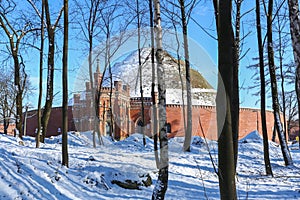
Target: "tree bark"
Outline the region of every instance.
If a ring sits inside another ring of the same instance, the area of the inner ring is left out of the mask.
[[[256,0],[256,19],[257,39],[258,43],[259,59],[260,76],[261,96],[261,113],[262,133],[263,137],[264,157],[265,166],[266,174],[268,175],[272,175],[273,177],[272,169],[269,156],[269,146],[267,129],[266,122],[266,102],[265,93],[266,93],[265,88],[265,84],[264,63],[263,50],[262,39],[261,30],[260,9],[260,0]]]
[[[153,115],[152,113],[153,121],[152,131],[154,143],[154,152],[156,163],[157,168],[159,168],[159,164],[158,147],[158,128],[157,109],[157,105],[155,91],[155,84],[156,80],[155,71],[155,56],[154,41],[154,37],[153,12],[153,6],[152,1],[154,0],[149,0],[149,6],[150,20],[150,24],[151,44],[151,62],[152,68],[151,66],[152,74],[152,84],[151,89],[152,105],[152,109]]]
[[[242,0],[237,0],[236,3],[236,10],[235,31],[234,39],[233,54],[233,86],[232,103],[231,107],[232,123],[233,141],[234,151],[235,169],[237,165],[238,153],[238,146],[239,126],[239,112],[240,108],[239,89],[239,70],[240,50],[240,32],[241,12],[241,8]]]
[[[139,8],[139,0],[136,1],[137,11],[137,17],[138,35],[138,53],[139,71],[140,86],[141,104],[141,121],[142,119],[141,133],[143,136],[143,145],[145,146],[146,144],[145,133],[144,129],[145,125],[144,108],[144,104],[143,87],[143,78],[142,71],[141,54],[141,49],[140,45],[141,41],[141,34],[140,30],[141,26]]]
[[[54,74],[54,64],[55,44],[55,30],[57,26],[57,24],[60,18],[62,10],[61,11],[54,25],[51,24],[50,14],[49,3],[48,5],[48,0],[45,0],[45,6],[44,4],[46,20],[48,37],[48,60],[47,67],[48,71],[47,74],[47,83],[46,100],[43,112],[42,119],[42,127],[43,131],[42,133],[41,142],[44,142],[47,132],[48,124],[50,117],[52,107],[53,99],[53,94]]]
[[[276,130],[277,130],[280,143],[285,165],[291,165],[293,164],[291,156],[285,138],[280,117],[280,110],[278,96],[277,86],[276,73],[274,61],[273,42],[272,33],[273,5],[273,0],[269,0],[268,10],[267,23],[267,34],[268,52],[269,68],[271,83],[272,98],[273,108],[274,117]]]
[[[68,26],[69,21],[68,18],[68,0],[64,0],[64,31],[63,52],[63,56],[62,60],[63,66],[62,80],[63,90],[63,100],[62,105],[63,109],[62,124],[62,165],[68,167],[69,164],[68,159]]]
[[[218,35],[218,49],[219,61],[218,65],[219,71],[219,75],[217,97],[217,123],[219,136],[218,141],[218,160],[219,158],[218,166],[219,186],[221,199],[237,199],[236,190],[235,175],[235,171],[234,148],[233,143],[232,120],[231,115],[233,76],[233,48],[234,43],[233,38],[233,32],[231,19],[231,4],[232,4],[230,0],[224,0],[218,2],[217,8],[218,8],[217,12],[218,19],[217,17],[218,25],[217,23]],[[227,101],[224,104],[224,98]],[[224,89],[222,85],[223,80]]]
[[[21,84],[20,69],[20,65],[18,57],[18,48],[16,48],[12,50],[12,54],[14,62],[14,68],[15,74],[14,78],[15,86],[17,89],[16,94],[17,92],[16,99],[16,128],[19,133],[19,136],[22,140],[23,134],[22,126],[23,120],[23,104],[22,97],[23,92],[21,88]]]
[[[279,48],[277,52],[278,52],[279,62],[280,76],[281,82],[281,94],[282,104],[283,122],[284,122],[283,129],[285,139],[287,142],[287,131],[286,114],[286,105],[285,88],[285,78],[283,70],[283,53],[282,36],[282,31],[283,31],[281,26],[280,25],[280,19],[279,15],[277,15],[278,33],[278,44]]]
[[[189,51],[187,33],[187,28],[188,30],[187,24],[184,0],[179,0],[181,13],[182,30],[183,34],[184,53],[185,57],[185,62],[186,80],[187,100],[187,126],[185,132],[185,137],[183,149],[185,151],[190,151],[190,146],[192,134],[192,100],[191,85],[190,66],[189,55]]]
[[[162,35],[160,5],[160,0],[154,0],[155,12],[156,34],[156,45],[157,49],[156,52],[157,68],[158,90],[159,99],[158,103],[159,117],[159,128],[160,150],[160,161],[158,178],[157,182],[153,191],[152,198],[154,200],[160,199],[164,199],[168,186],[168,171],[169,165],[168,150],[168,139],[166,129],[166,95],[165,97],[166,92],[163,61],[162,39]]]
[[[44,0],[42,0],[42,4],[41,23],[41,34],[40,38],[41,38],[40,54],[39,73],[39,87],[38,106],[37,116],[38,120],[38,126],[36,132],[36,139],[35,137],[36,143],[36,148],[38,148],[40,147],[41,123],[42,125],[41,117],[42,113],[41,112],[42,96],[43,86],[43,62],[44,44]]]
[[[290,30],[292,43],[294,59],[296,67],[296,75],[295,88],[297,96],[298,108],[298,119],[300,119],[300,22],[299,7],[298,0],[288,0],[289,13],[290,25]],[[298,125],[300,128],[300,120],[298,120]],[[300,138],[299,140],[299,148],[300,146]],[[299,133],[299,139],[300,137],[300,131]]]

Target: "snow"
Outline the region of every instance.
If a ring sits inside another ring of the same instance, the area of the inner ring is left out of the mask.
[[[92,148],[92,132],[77,132],[68,134],[69,148],[69,168],[61,166],[61,136],[47,138],[45,144],[41,144],[41,148],[36,149],[34,139],[26,136],[23,140],[23,145],[17,138],[1,134],[0,139],[0,200],[17,199],[57,199],[61,200],[68,199],[150,199],[157,179],[157,172],[153,149],[153,142],[150,138],[146,137],[147,146],[142,145],[143,138],[141,134],[135,133],[122,141],[114,142],[109,137],[103,137],[105,145]],[[239,143],[239,153],[237,171],[237,191],[239,199],[254,199],[258,200],[269,199],[300,199],[299,149],[297,144],[290,145],[294,166],[285,167],[280,147],[270,141],[270,149],[271,161],[274,177],[265,176],[262,140],[258,137],[257,132],[253,132]],[[193,137],[191,152],[186,153],[182,152],[183,138],[173,138],[169,140],[169,185],[165,199],[219,199],[218,177],[214,171],[213,163],[217,169],[217,142],[206,140],[200,137]],[[140,183],[141,177],[150,174],[153,182],[150,187],[140,186],[138,190],[120,188],[117,184],[112,184],[113,180],[117,181],[136,180]],[[210,160],[208,150],[209,148],[213,161]],[[246,138],[247,142],[243,142]]]
[[[241,141],[246,143],[247,142],[254,142],[258,141],[258,142],[262,141],[262,137],[257,130],[256,130],[252,132],[248,134],[248,135],[241,139]]]
[[[112,67],[112,71],[114,80],[120,80],[124,84],[128,84],[130,87],[130,97],[140,97],[140,79],[138,59],[138,51],[133,51],[121,61],[115,63]],[[176,63],[168,55],[164,59],[164,64],[165,74],[166,96],[167,104],[179,105],[183,105],[182,98],[182,92],[180,78],[178,71],[178,67]],[[151,97],[152,70],[152,65],[150,57],[151,55],[151,48],[145,48],[141,50],[142,70],[142,75],[143,97]],[[216,90],[212,89],[198,88],[192,88],[192,105],[200,105],[211,106],[215,105]],[[108,86],[110,84],[108,82],[104,82],[104,86]],[[184,98],[186,104],[186,92],[185,90]],[[183,77],[184,86],[185,84],[185,78]],[[108,77],[108,73],[103,76]],[[157,87],[155,89],[157,92]]]

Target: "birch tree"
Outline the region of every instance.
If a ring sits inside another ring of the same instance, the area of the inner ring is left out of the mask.
[[[187,100],[187,123],[185,135],[184,145],[183,147],[184,151],[190,151],[190,146],[192,134],[192,102],[191,83],[190,66],[189,55],[188,36],[188,31],[186,15],[185,10],[185,1],[183,0],[179,0],[181,15],[182,28],[183,38],[184,48],[185,66],[186,80]],[[180,62],[179,59],[178,62]]]
[[[160,5],[160,0],[154,0],[155,16],[156,41],[156,52],[157,68],[158,90],[158,104],[159,126],[159,130],[160,152],[160,157],[159,170],[158,179],[153,191],[152,198],[153,200],[160,199],[164,199],[167,190],[168,184],[168,172],[169,168],[168,147],[168,139],[166,129],[166,98],[165,94],[166,94],[165,78],[163,62],[162,34],[161,20]]]
[[[155,77],[155,60],[154,33],[154,28],[153,5],[153,0],[149,0],[149,13],[150,25],[151,45],[151,72],[152,76],[151,81],[151,88],[152,108],[152,113],[153,121],[152,132],[154,143],[154,152],[156,163],[157,168],[159,168],[159,164],[158,147],[158,126],[157,109],[157,105],[155,91],[156,80]]]

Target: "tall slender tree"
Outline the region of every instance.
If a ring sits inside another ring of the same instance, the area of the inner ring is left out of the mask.
[[[183,37],[184,48],[185,66],[186,83],[187,99],[187,121],[186,130],[185,134],[184,147],[183,146],[184,151],[190,151],[190,146],[192,134],[192,102],[191,83],[190,66],[189,55],[188,36],[187,37],[188,32],[188,28],[187,23],[185,8],[185,1],[183,0],[179,0],[181,14],[181,18]]]
[[[232,98],[233,74],[233,49],[234,43],[233,38],[232,19],[231,12],[232,2],[229,0],[217,1],[219,0],[214,0],[215,13],[217,22],[218,42],[218,65],[219,73],[217,97],[216,104],[217,102],[217,122],[219,138],[218,139],[218,169],[219,183],[221,199],[237,199],[235,177],[235,169],[234,150],[233,141],[232,120],[231,116]],[[224,104],[224,98],[226,102]]]
[[[266,95],[265,86],[265,79],[264,66],[263,47],[261,31],[260,9],[260,0],[256,0],[256,19],[257,39],[258,43],[259,59],[260,76],[261,96],[261,105],[260,103],[261,109],[261,113],[260,111],[261,116],[262,132],[263,136],[264,152],[264,158],[266,174],[269,175],[273,175],[269,155],[269,146],[267,129],[266,122],[266,102],[265,93]]]
[[[168,139],[166,129],[166,98],[165,94],[166,94],[165,78],[163,62],[162,36],[161,18],[160,7],[160,0],[154,0],[155,15],[156,39],[156,48],[157,48],[156,52],[157,68],[158,90],[158,101],[159,123],[159,129],[160,151],[160,157],[159,170],[158,179],[155,187],[153,191],[152,198],[154,200],[160,199],[164,199],[168,186],[168,172],[169,168],[168,145]]]
[[[294,59],[296,67],[296,75],[295,88],[297,96],[298,108],[298,119],[300,119],[300,70],[300,39],[299,35],[300,31],[300,19],[299,8],[299,4],[298,0],[288,0],[289,13],[290,25],[290,30],[292,43]],[[299,126],[300,128],[300,120],[298,120]],[[299,133],[299,139],[300,137],[300,131]],[[300,145],[300,139],[299,141],[299,147]]]
[[[63,165],[68,167],[69,163],[68,158],[68,38],[69,32],[68,34],[69,20],[69,13],[68,0],[64,0],[64,30],[63,49],[63,53],[62,62],[63,66],[62,81],[63,88],[62,113],[62,164]]]
[[[141,133],[143,136],[143,143],[144,147],[146,145],[145,132],[144,128],[145,124],[144,107],[144,100],[143,83],[143,74],[141,56],[141,24],[140,15],[139,0],[137,0],[136,3],[137,18],[138,36],[138,54],[139,72],[140,87],[141,103],[141,122],[142,120],[141,129]]]
[[[267,18],[267,44],[268,54],[269,68],[271,84],[272,99],[273,113],[274,113],[275,127],[277,131],[280,143],[285,165],[291,165],[293,164],[291,156],[286,142],[282,125],[280,115],[280,110],[279,103],[277,86],[276,73],[274,60],[273,41],[272,27],[273,17],[273,0],[269,0]]]
[[[232,116],[232,123],[233,141],[234,151],[235,169],[237,165],[238,152],[238,148],[239,126],[239,112],[240,108],[239,87],[239,70],[241,41],[240,37],[241,25],[241,7],[243,0],[235,0],[236,9],[235,14],[236,12],[235,19],[235,23],[234,25],[235,29],[233,50],[233,75],[232,104],[231,108]]]
[[[40,48],[39,74],[39,90],[38,103],[38,107],[37,116],[38,124],[36,132],[36,148],[38,148],[40,147],[41,123],[42,125],[41,117],[42,113],[41,112],[42,99],[43,85],[43,63],[44,45],[44,0],[42,0],[41,10],[42,9],[40,20],[41,18],[41,25]]]
[[[96,148],[96,133],[97,133],[100,145],[102,143],[100,137],[100,129],[99,124],[100,126],[99,106],[100,102],[99,103],[100,98],[97,98],[101,86],[94,84],[93,75],[94,71],[93,70],[93,56],[94,40],[99,36],[100,32],[99,21],[101,5],[101,0],[93,0],[81,2],[83,1],[75,1],[79,13],[80,19],[78,20],[78,24],[80,27],[80,29],[83,33],[84,39],[88,44],[88,48],[89,52],[88,57],[88,64],[89,78],[91,94],[92,94],[91,103],[93,105],[94,109],[91,114],[94,118],[93,143],[93,147]]]
[[[154,22],[153,11],[153,0],[149,0],[149,10],[150,18],[149,16],[150,21],[150,25],[151,45],[151,68],[152,76],[151,81],[152,79],[151,88],[152,108],[152,113],[153,121],[152,132],[154,143],[154,151],[156,163],[157,168],[159,168],[159,164],[158,147],[158,128],[157,109],[157,105],[155,91],[155,87],[156,83],[155,74],[156,70],[155,69],[155,61],[154,34],[154,25],[153,20]]]
[[[55,32],[57,27],[63,11],[63,6],[61,9],[55,22],[52,25],[51,19],[51,15],[48,0],[45,0],[44,3],[45,14],[46,20],[46,28],[48,36],[48,50],[47,71],[47,82],[46,99],[42,116],[42,126],[43,130],[41,140],[41,142],[44,142],[47,132],[48,124],[50,117],[53,102],[54,92],[53,94],[54,88],[54,72],[55,68],[54,64],[55,62],[54,58],[55,54]]]

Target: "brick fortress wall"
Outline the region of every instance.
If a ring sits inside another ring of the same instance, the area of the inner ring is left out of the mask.
[[[196,136],[206,137],[208,139],[217,140],[216,110],[214,106],[193,106],[193,135]],[[119,122],[114,124],[115,131],[119,133],[115,136],[119,137],[116,139],[122,139],[133,133],[140,132],[140,128],[138,121],[141,120],[140,101],[137,99],[131,99],[130,110],[128,106],[123,105],[124,109],[121,107],[122,111],[119,116]],[[257,130],[261,133],[261,125],[260,110],[258,109],[240,108],[239,140],[251,132]],[[167,105],[166,109],[167,113],[167,123],[169,123],[170,127],[169,137],[180,137],[184,136],[184,124],[182,114],[183,110],[182,106],[176,105]],[[47,137],[54,135],[58,135],[58,129],[61,128],[62,111],[60,107],[56,108],[53,108],[50,116],[49,125],[47,132]],[[146,135],[150,137],[152,136],[151,106],[150,102],[151,98],[145,98],[145,125],[144,130]],[[37,110],[28,112],[26,135],[35,136],[35,130],[37,127]],[[68,131],[80,131],[76,125],[74,115],[77,115],[73,112],[79,112],[76,114],[87,114],[79,111],[74,111],[74,107],[68,107],[69,120]],[[269,140],[273,137],[274,121],[273,114],[271,111],[266,111],[268,135]],[[103,135],[107,135],[104,125],[100,125]],[[87,128],[88,131],[90,127],[80,127],[83,128]],[[108,99],[104,97],[103,101]]]
[[[46,137],[55,136],[60,134],[59,129],[61,130],[62,124],[62,108],[60,107],[55,107],[57,108],[52,108],[50,116],[49,123],[46,134]],[[27,122],[26,129],[26,135],[33,136],[37,135],[36,134],[37,124],[38,119],[37,118],[37,110],[31,110],[33,111],[29,111],[28,110],[26,124]],[[70,105],[68,108],[68,131],[72,131],[76,130],[74,125],[72,108]],[[23,118],[25,121],[24,117]]]
[[[206,137],[207,139],[218,140],[217,125],[216,114],[216,110],[214,106],[193,106],[193,114],[192,118],[193,122],[193,135],[196,136]],[[241,108],[240,111],[239,134],[239,139],[243,138],[248,134],[253,131],[258,130],[261,135],[262,132],[260,109]],[[169,125],[169,137],[184,137],[183,107],[179,105],[167,105],[166,109],[167,115],[167,122]],[[131,100],[131,110],[132,128],[133,132],[139,132],[140,127],[138,125],[138,121],[141,119],[140,100],[141,99],[135,98]],[[144,129],[147,136],[152,137],[151,105],[150,103],[151,99],[146,97],[145,102],[145,125]],[[268,137],[270,141],[272,138],[274,126],[274,119],[272,111],[267,111],[266,114]],[[276,137],[276,141],[278,141],[278,137]]]

